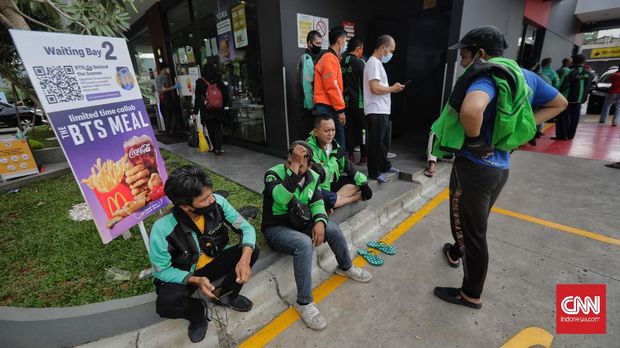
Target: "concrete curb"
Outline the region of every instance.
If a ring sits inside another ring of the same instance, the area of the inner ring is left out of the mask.
[[[240,313],[229,310],[224,312],[220,306],[214,309],[221,318],[227,315],[228,325],[224,326],[213,321],[205,339],[200,345],[207,346],[233,347],[242,342],[285,310],[296,300],[296,289],[292,267],[292,256],[283,256],[255,276],[252,281],[244,287],[243,294],[254,300],[255,308],[247,313]],[[387,203],[377,207],[370,204],[346,221],[341,223],[340,226],[350,246],[350,251],[354,256],[358,248],[364,248],[367,241],[378,238],[394,228],[410,215],[444,189],[448,182],[451,165],[438,165],[436,175],[432,178],[426,178],[421,171],[414,174],[413,187]],[[141,347],[162,346],[189,347],[193,345],[187,338],[187,322],[183,320],[165,320],[140,330],[104,339],[85,345],[85,347]],[[337,265],[334,255],[326,244],[315,249],[313,260],[312,282],[315,287],[330,277]]]

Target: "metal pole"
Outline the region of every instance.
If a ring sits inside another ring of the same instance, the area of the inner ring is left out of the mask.
[[[287,148],[290,143],[289,127],[288,122],[288,115],[287,100],[286,69],[283,65],[282,70],[283,85],[284,103],[285,127],[286,127],[286,138],[287,142],[286,144]]]
[[[147,248],[147,253],[150,253],[149,238],[145,227],[143,222],[142,221],[138,223],[138,226],[140,230],[143,240],[145,244],[146,250]]]

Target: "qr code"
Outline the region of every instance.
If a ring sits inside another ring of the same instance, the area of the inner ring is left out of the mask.
[[[53,104],[60,103],[83,100],[84,98],[76,76],[74,68],[71,66],[34,66],[33,69],[36,77],[48,103]]]

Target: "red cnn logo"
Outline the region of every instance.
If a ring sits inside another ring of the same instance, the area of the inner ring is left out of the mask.
[[[561,334],[606,334],[606,284],[556,284],[556,333]]]

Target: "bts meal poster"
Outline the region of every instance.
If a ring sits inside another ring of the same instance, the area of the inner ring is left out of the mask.
[[[169,204],[163,190],[167,175],[134,72],[125,40],[119,38],[14,30],[9,30],[21,59],[44,109],[47,113],[87,204],[91,211],[103,243],[107,243],[144,219]]]

